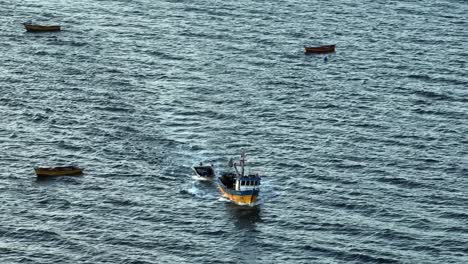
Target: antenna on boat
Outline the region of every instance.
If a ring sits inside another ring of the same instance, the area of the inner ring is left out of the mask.
[[[239,177],[243,177],[244,175],[245,156],[245,153],[242,149],[241,156],[239,162],[240,163],[235,162],[232,164],[238,176]],[[237,166],[240,165],[241,169],[241,172],[239,173]],[[232,159],[232,157],[229,162],[229,166],[231,167]]]
[[[237,167],[238,163],[234,162],[233,165],[234,168],[237,175],[238,176],[240,177],[241,175],[239,172]]]
[[[245,152],[246,151],[242,150],[241,155],[240,162],[239,160],[241,167],[241,174],[242,178],[244,176],[244,172],[245,158]]]

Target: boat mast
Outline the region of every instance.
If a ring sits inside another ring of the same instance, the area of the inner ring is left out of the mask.
[[[241,168],[241,177],[244,177],[244,173],[245,157],[245,153],[246,152],[242,151],[241,156],[241,158],[239,162],[240,162]]]
[[[239,163],[236,163],[236,162],[232,165],[234,165],[234,168],[236,172],[239,177],[243,177],[244,175],[245,156],[245,152],[243,151],[242,150],[240,161],[239,159]],[[241,167],[241,173],[239,173],[237,166],[238,165],[242,166]],[[231,159],[230,162],[231,164]]]
[[[235,163],[234,161],[233,166],[238,177],[240,177],[240,174],[237,168],[237,164],[238,165],[236,161]]]

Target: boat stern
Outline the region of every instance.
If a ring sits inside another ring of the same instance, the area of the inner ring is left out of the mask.
[[[218,182],[217,186],[219,190],[222,194],[225,197],[236,204],[241,205],[250,205],[250,206],[254,205],[257,200],[259,194],[259,190],[258,189],[249,191],[235,191],[227,189],[222,183]]]

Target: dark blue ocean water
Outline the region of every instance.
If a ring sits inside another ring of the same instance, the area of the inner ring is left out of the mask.
[[[418,1],[259,1],[157,1],[144,0],[132,1],[20,1],[0,1],[0,263],[382,263],[468,263],[468,3],[462,0]],[[229,158],[238,155],[243,148],[247,152],[251,167],[264,173],[260,205],[252,208],[236,206],[221,198],[213,184],[193,180],[189,167],[201,161],[212,161],[220,173]],[[85,167],[85,176],[36,181],[33,166],[72,163]],[[42,34],[26,33],[21,23],[27,20],[62,24],[63,32]],[[337,44],[337,53],[329,55],[304,56],[303,45]]]

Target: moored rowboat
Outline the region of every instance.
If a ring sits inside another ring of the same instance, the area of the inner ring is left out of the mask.
[[[23,25],[28,32],[48,32],[59,31],[61,30],[61,26],[59,25],[52,25],[48,26],[42,25],[32,24],[24,23]]]
[[[80,175],[83,173],[83,169],[76,166],[63,166],[61,167],[38,167],[34,168],[37,177],[60,176],[75,175]]]
[[[336,45],[323,45],[325,46],[311,47],[304,46],[305,53],[326,53],[335,52]]]

